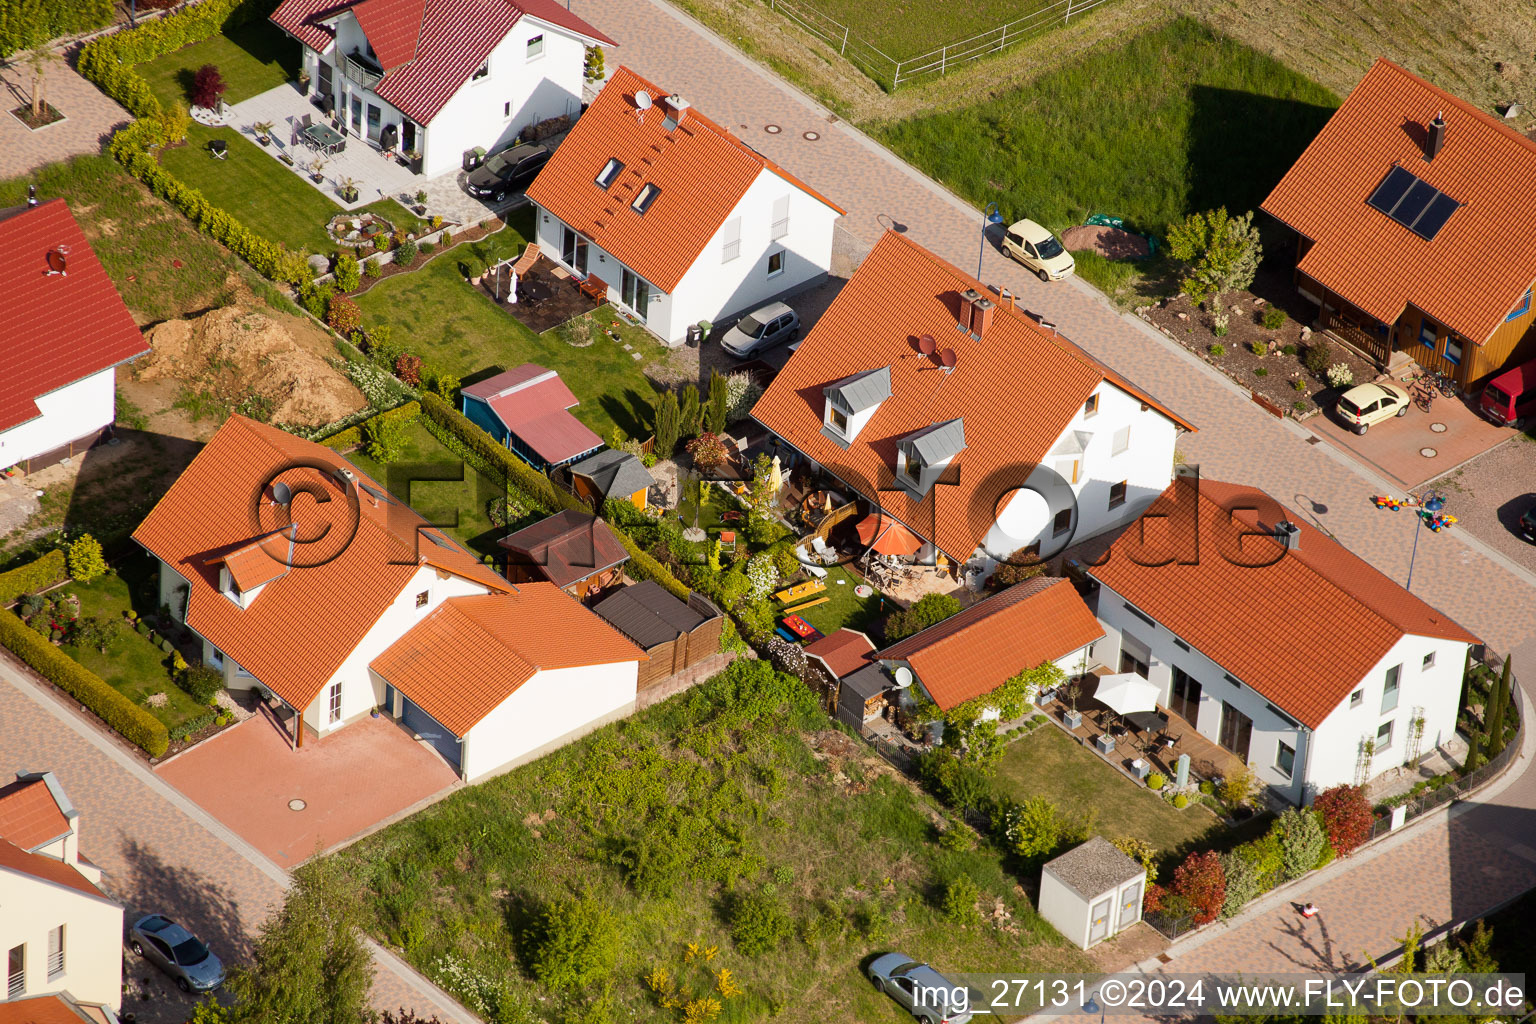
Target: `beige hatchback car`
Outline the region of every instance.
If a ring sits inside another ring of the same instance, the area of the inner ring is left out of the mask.
[[[1364,435],[1370,426],[1386,419],[1405,415],[1411,402],[1410,396],[1406,389],[1394,383],[1375,382],[1358,385],[1337,398],[1336,410],[1342,422],[1357,434]]]
[[[1002,245],[1003,251],[1035,272],[1042,281],[1060,280],[1074,273],[1075,261],[1050,231],[1038,223],[1026,218],[1014,223],[1007,228]]]

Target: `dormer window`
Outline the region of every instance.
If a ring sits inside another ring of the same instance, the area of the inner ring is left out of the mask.
[[[829,407],[829,423],[838,431],[846,436],[848,429],[848,417],[842,410],[833,405]]]
[[[896,483],[920,496],[926,494],[947,470],[950,465],[966,448],[963,421],[958,419],[937,423],[901,438],[897,443]]]
[[[606,190],[611,186],[625,166],[622,161],[615,158],[610,158],[596,178],[595,183],[601,188]]]
[[[909,449],[905,454],[903,472],[915,484],[921,485],[922,475],[926,466],[920,452],[914,449]]]
[[[824,388],[825,406],[823,435],[846,449],[874,415],[880,404],[892,394],[889,367],[880,367],[840,379]]]
[[[659,188],[651,183],[647,183],[641,189],[631,204],[633,209],[642,215],[647,212],[659,194]]]
[[[478,81],[487,77],[489,73],[489,64],[487,60],[471,75],[471,81]]]

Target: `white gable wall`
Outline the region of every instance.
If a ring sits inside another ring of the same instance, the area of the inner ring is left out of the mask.
[[[24,944],[24,997],[67,991],[78,1000],[103,1003],[117,1010],[121,1004],[121,978],[124,913],[120,906],[100,897],[10,870],[0,868],[0,950],[7,951]],[[48,974],[49,932],[60,925],[64,926],[64,971],[50,980]]]
[[[115,420],[115,369],[110,367],[35,399],[41,415],[0,433],[0,468],[5,468],[55,449],[110,425]]]
[[[539,671],[467,732],[463,742],[461,772],[466,781],[475,781],[491,773],[523,763],[635,710],[639,661]]]

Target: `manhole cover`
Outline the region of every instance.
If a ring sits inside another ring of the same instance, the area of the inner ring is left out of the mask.
[[[1432,447],[1422,447],[1419,453],[1426,458],[1431,458],[1436,457],[1438,453],[1436,449]]]
[[[289,809],[295,811],[302,811],[307,807],[307,803],[302,799],[295,798],[290,800],[288,804]]]
[[[803,138],[808,141],[817,141],[820,137],[819,133],[815,131],[807,131],[803,133]]]
[[[764,131],[769,134],[779,134],[782,130],[781,126],[774,124],[769,124],[764,126]]]
[[[1430,426],[1431,432],[1442,433],[1446,432],[1448,428],[1446,424],[1441,422],[1433,422]]]

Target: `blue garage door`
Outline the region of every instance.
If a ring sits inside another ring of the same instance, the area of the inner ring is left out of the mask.
[[[408,698],[402,697],[403,704],[402,721],[404,725],[427,741],[457,769],[460,762],[461,745],[453,734]]]

